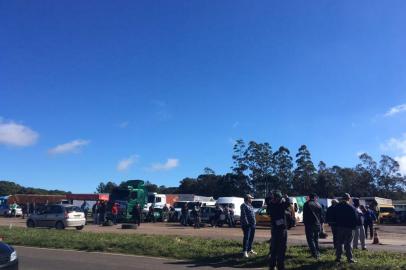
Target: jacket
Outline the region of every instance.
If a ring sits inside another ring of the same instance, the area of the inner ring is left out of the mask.
[[[309,200],[304,204],[303,209],[303,223],[308,226],[319,225],[324,222],[322,213],[322,209],[319,203],[313,200]]]
[[[270,216],[271,220],[271,225],[272,229],[286,230],[288,227],[288,222],[286,218],[286,214],[288,210],[289,212],[290,203],[289,201],[281,200],[281,202],[277,203],[270,202],[267,207],[267,214]]]
[[[358,216],[356,208],[348,203],[343,201],[344,202],[340,202],[334,209],[334,212],[335,220],[337,227],[342,227],[346,228],[355,229],[357,225]]]
[[[252,205],[251,205],[247,203],[243,203],[240,208],[241,208],[241,216],[240,218],[241,226],[255,226],[256,224],[255,213],[253,208]]]

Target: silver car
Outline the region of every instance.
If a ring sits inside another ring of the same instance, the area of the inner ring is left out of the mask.
[[[67,227],[74,227],[78,230],[83,229],[86,221],[83,211],[79,207],[72,205],[60,205],[48,205],[43,209],[33,214],[29,215],[27,222],[27,227],[31,228],[38,227],[46,227],[59,229],[63,229]]]

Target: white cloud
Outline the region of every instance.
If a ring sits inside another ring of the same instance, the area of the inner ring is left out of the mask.
[[[386,118],[387,117],[393,116],[399,113],[406,112],[406,103],[404,104],[403,104],[390,108],[385,114]]]
[[[401,173],[404,175],[406,175],[406,155],[401,156],[395,157],[395,159],[399,164]]]
[[[163,163],[156,163],[151,166],[150,170],[155,171],[161,171],[170,170],[175,168],[179,166],[179,160],[174,158],[168,158],[166,162],[162,164]]]
[[[239,123],[240,125],[239,121],[235,121],[237,122],[234,122],[233,126],[231,127],[236,128],[239,126]]]
[[[51,154],[55,154],[53,155],[59,154],[72,153],[76,153],[80,152],[81,148],[82,148],[90,143],[90,141],[86,140],[79,139],[66,143],[58,145],[56,147],[49,149],[48,153]]]
[[[124,128],[128,127],[129,123],[129,121],[125,121],[120,123],[119,122],[118,127],[123,128]]]
[[[382,150],[387,151],[389,151],[397,155],[394,159],[399,163],[402,174],[406,175],[406,133],[400,138],[390,138],[385,144],[381,145]]]
[[[128,170],[133,164],[134,163],[137,161],[138,157],[137,155],[131,155],[130,157],[123,159],[118,162],[117,169],[119,172],[123,172]]]
[[[390,151],[392,152],[406,154],[406,133],[400,138],[390,138],[385,144],[381,145],[381,148],[385,151]]]
[[[21,124],[16,123],[12,121],[5,121],[0,116],[0,144],[15,146],[22,147],[31,145],[36,143],[38,139],[39,134],[28,127]]]

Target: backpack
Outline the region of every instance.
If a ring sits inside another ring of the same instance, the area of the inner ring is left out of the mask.
[[[295,226],[296,221],[293,215],[292,216],[292,212],[290,208],[287,208],[285,211],[286,228],[289,230],[290,229]]]

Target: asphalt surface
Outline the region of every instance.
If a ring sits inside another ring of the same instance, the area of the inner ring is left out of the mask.
[[[158,270],[169,269],[188,269],[192,268],[197,269],[213,269],[213,267],[207,266],[200,266],[194,265],[188,262],[159,258],[104,253],[86,252],[48,249],[24,247],[14,246],[18,253],[19,263],[19,269],[26,270],[101,270],[127,270],[154,269]],[[233,269],[224,267],[219,269]]]

